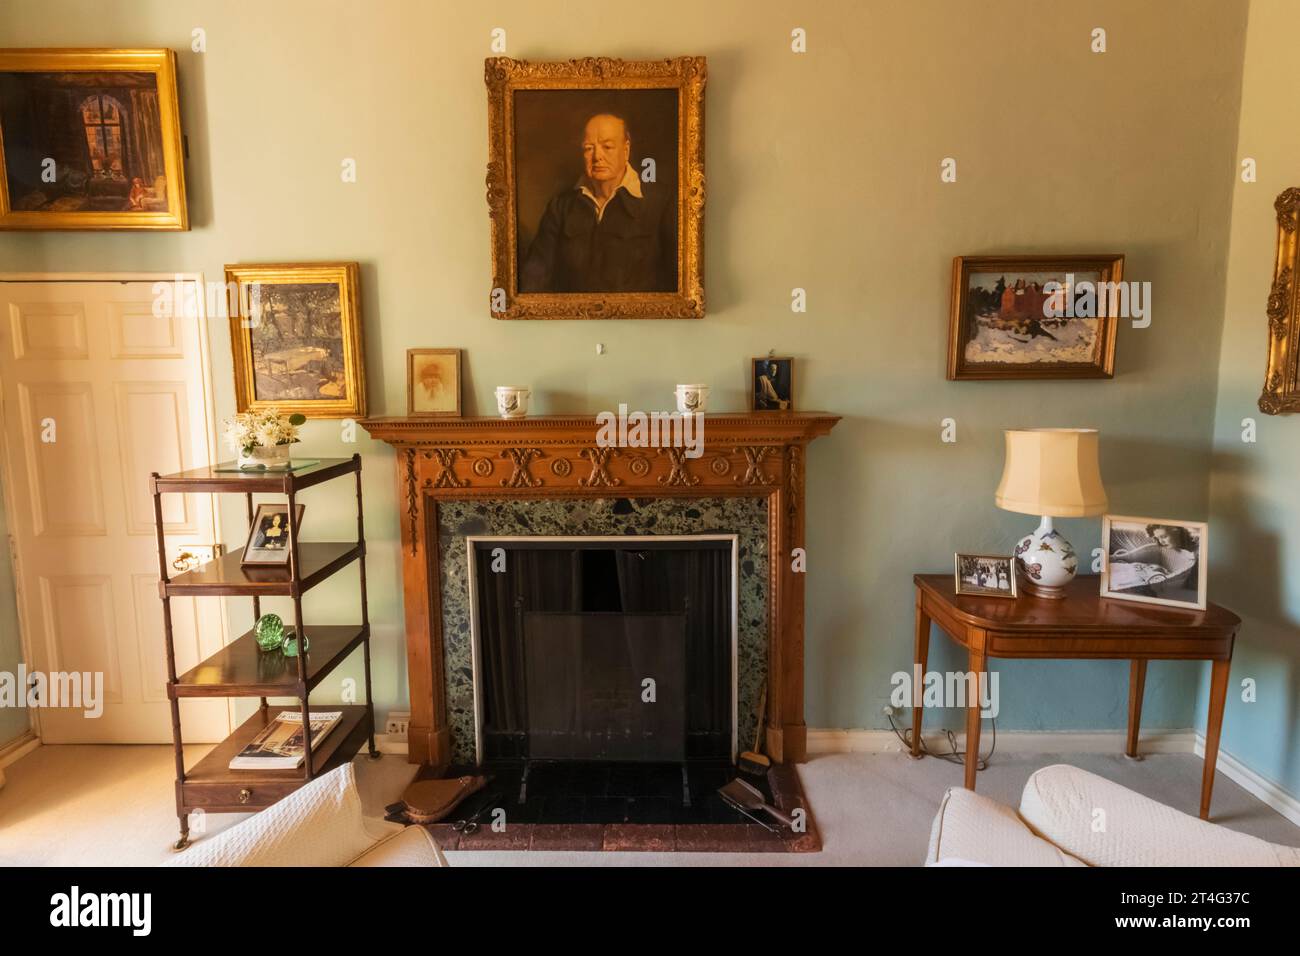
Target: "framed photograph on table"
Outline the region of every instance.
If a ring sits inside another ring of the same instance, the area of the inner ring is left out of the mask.
[[[947,378],[951,380],[1113,378],[1119,298],[1128,309],[1133,306],[1122,283],[1124,256],[1115,254],[1093,255],[956,257],[953,262]]]
[[[0,49],[0,230],[188,230],[175,52],[166,49]]]
[[[408,416],[447,416],[460,417],[462,412],[461,392],[462,351],[458,349],[428,349],[407,349],[407,382]]]
[[[241,565],[271,566],[288,567],[290,554],[289,543],[289,512],[287,503],[263,503],[258,506],[249,533],[241,560]],[[305,506],[299,503],[295,508],[293,526],[296,537],[300,529]]]
[[[309,418],[356,418],[366,413],[365,371],[359,302],[359,268],[356,262],[228,265],[225,269],[234,364],[237,412],[274,407],[284,414],[299,413]]]
[[[526,62],[498,56],[485,61],[489,127],[488,198],[491,223],[492,280],[489,313],[500,319],[694,318],[704,316],[702,237],[705,192],[703,98],[707,72],[705,57],[687,56],[638,62],[601,57],[554,62]]]
[[[975,555],[956,553],[954,557],[955,565],[955,592],[959,595],[970,595],[1014,598],[1018,596],[1014,558],[1009,556]]]
[[[1105,515],[1103,519],[1101,593],[1103,597],[1203,610],[1207,607],[1208,525],[1200,522]]]

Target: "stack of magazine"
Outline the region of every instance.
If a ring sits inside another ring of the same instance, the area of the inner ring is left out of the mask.
[[[229,762],[229,770],[296,769],[304,764],[305,752],[301,711],[282,711],[272,719],[264,729]],[[312,711],[311,716],[311,735],[313,752],[319,747],[320,743],[339,722],[342,716],[342,711]]]

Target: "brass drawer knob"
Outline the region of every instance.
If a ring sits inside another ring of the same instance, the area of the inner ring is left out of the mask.
[[[246,804],[250,801],[252,795],[252,791],[246,788],[240,790],[238,797],[239,803]]]

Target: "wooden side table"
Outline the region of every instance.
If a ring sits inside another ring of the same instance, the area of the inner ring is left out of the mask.
[[[968,651],[968,671],[983,674],[988,658],[1081,659],[1130,659],[1129,707],[1126,754],[1136,758],[1146,667],[1148,660],[1210,660],[1212,666],[1200,810],[1201,819],[1208,819],[1233,646],[1240,620],[1233,612],[1211,603],[1204,612],[1100,597],[1098,576],[1079,576],[1070,584],[1067,597],[1055,600],[1023,595],[1015,599],[956,594],[952,574],[916,574],[915,662],[924,674],[927,664],[931,621]],[[975,789],[980,733],[979,695],[967,706],[965,788]],[[923,708],[913,707],[912,755],[919,758]]]

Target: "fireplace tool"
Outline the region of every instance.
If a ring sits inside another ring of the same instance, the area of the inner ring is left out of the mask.
[[[774,828],[752,814],[761,809],[785,826],[793,828],[794,820],[790,815],[766,803],[762,793],[746,782],[738,778],[717,791],[725,803],[757,822],[761,823],[770,831],[775,832]]]

